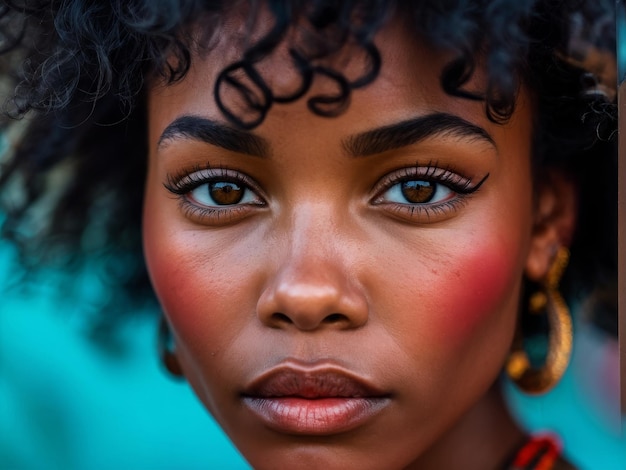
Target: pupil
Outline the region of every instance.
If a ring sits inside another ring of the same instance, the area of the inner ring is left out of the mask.
[[[419,180],[404,181],[401,186],[401,190],[404,197],[411,203],[426,203],[432,200],[435,190],[435,186],[432,182]]]
[[[218,182],[209,184],[209,190],[211,198],[218,204],[223,205],[231,205],[240,202],[243,197],[244,190],[236,184],[231,182]]]

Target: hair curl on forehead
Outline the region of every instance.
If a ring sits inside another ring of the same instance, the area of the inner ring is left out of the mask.
[[[0,182],[5,197],[0,203],[6,216],[2,225],[3,234],[18,244],[24,265],[34,268],[54,256],[70,267],[95,254],[106,260],[101,276],[118,287],[97,309],[132,310],[152,296],[141,255],[140,220],[147,150],[144,90],[151,79],[172,84],[184,79],[196,56],[210,47],[231,13],[241,11],[253,30],[240,56],[220,71],[214,91],[218,106],[233,125],[250,129],[260,124],[273,106],[305,98],[311,112],[331,118],[349,106],[351,92],[376,80],[383,63],[376,47],[375,35],[394,15],[402,19],[418,38],[452,58],[439,73],[442,87],[449,95],[484,102],[486,116],[498,123],[510,118],[521,83],[528,87],[536,100],[534,157],[538,175],[545,166],[560,167],[581,182],[581,210],[579,228],[572,249],[572,271],[577,279],[588,284],[616,270],[613,244],[605,242],[615,225],[613,188],[616,105],[602,91],[602,75],[587,67],[595,50],[615,54],[614,5],[613,0],[240,0],[235,2],[224,0],[5,0],[0,8],[0,88],[8,91],[7,114],[15,118],[30,116],[19,124],[5,118],[1,126],[11,135],[17,135],[1,163]],[[300,81],[287,95],[272,88],[260,65],[279,50],[286,50]],[[349,78],[329,60],[349,47],[363,60],[359,75]],[[485,88],[478,92],[465,88],[479,61],[487,76]],[[317,76],[335,84],[332,93],[305,97]],[[225,90],[235,90],[238,97],[237,106],[227,99]],[[115,322],[115,315],[99,316],[99,321]],[[270,21],[262,27],[254,27],[259,17]],[[22,189],[5,191],[11,185]]]

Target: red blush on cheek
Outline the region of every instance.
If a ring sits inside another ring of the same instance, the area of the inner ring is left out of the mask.
[[[207,313],[216,311],[211,303],[214,297],[206,294],[206,286],[198,285],[185,267],[187,263],[181,261],[184,257],[173,254],[171,250],[160,250],[156,247],[145,250],[152,282],[161,307],[177,332],[185,337],[192,336],[199,331],[204,331],[210,324],[211,315]]]
[[[470,336],[483,321],[492,316],[503,314],[503,309],[509,305],[514,285],[513,281],[518,272],[515,251],[494,248],[493,246],[484,245],[469,249],[456,257],[454,265],[439,274],[437,279],[432,284],[432,298],[436,300],[436,309],[438,313],[433,320],[433,326],[439,334],[440,340],[461,340]]]

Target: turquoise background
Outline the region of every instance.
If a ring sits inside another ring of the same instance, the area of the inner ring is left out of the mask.
[[[78,300],[59,298],[53,272],[49,282],[31,286],[29,293],[21,293],[14,289],[3,293],[0,308],[0,470],[12,470],[189,469],[244,469],[249,468],[196,398],[186,383],[169,377],[161,367],[156,354],[156,316],[139,316],[122,327],[122,340],[126,346],[125,352],[114,354],[90,340],[85,333],[84,313]],[[13,249],[0,243],[0,285],[9,285],[16,274]],[[94,278],[76,279],[83,292],[100,290]]]

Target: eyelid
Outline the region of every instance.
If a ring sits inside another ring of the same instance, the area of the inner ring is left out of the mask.
[[[207,226],[221,226],[240,221],[255,213],[261,208],[265,207],[267,199],[260,187],[253,179],[241,171],[220,167],[213,168],[208,165],[204,167],[196,166],[189,170],[185,170],[173,175],[168,173],[164,187],[178,199],[179,208],[186,218],[197,224]],[[191,192],[204,185],[219,181],[235,183],[254,193],[259,200],[258,202],[249,202],[224,205],[205,205],[193,200],[190,196]]]
[[[473,183],[474,178],[467,178],[447,167],[439,167],[435,162],[424,166],[417,165],[410,167],[404,167],[386,174],[375,185],[373,189],[374,193],[371,204],[378,207],[398,220],[420,225],[444,221],[453,216],[467,204],[469,200],[480,188],[489,176],[489,172],[477,182]],[[385,194],[396,185],[408,181],[423,180],[444,186],[455,194],[452,198],[436,202],[417,203],[388,201],[384,199]]]
[[[385,192],[394,185],[407,181],[418,179],[444,185],[460,195],[467,195],[472,193],[479,189],[479,188],[489,176],[488,172],[478,183],[474,184],[472,178],[465,177],[448,167],[441,167],[434,163],[429,163],[423,166],[417,163],[413,166],[403,167],[388,173],[379,180],[374,186],[372,190],[375,195],[373,201],[376,202],[381,196]]]
[[[202,185],[207,184],[213,181],[226,181],[240,184],[248,188],[257,194],[261,199],[266,200],[264,192],[254,180],[246,174],[238,170],[220,167],[212,167],[208,165],[203,167],[196,166],[189,170],[183,170],[174,175],[168,174],[164,186],[169,191],[174,194],[181,196],[185,195]]]

